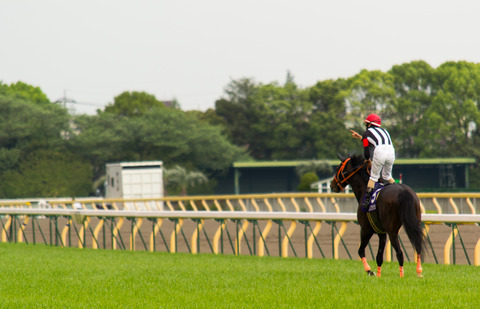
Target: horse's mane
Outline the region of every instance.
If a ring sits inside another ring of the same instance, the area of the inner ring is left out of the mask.
[[[359,166],[365,162],[365,158],[363,155],[359,154],[352,154],[354,155],[350,155],[352,165],[355,167]],[[359,172],[361,176],[365,183],[369,181],[368,180],[370,176],[368,172],[366,167],[364,168],[362,168]]]
[[[364,156],[360,154],[352,154],[354,155],[350,155],[350,157],[352,161],[353,166],[357,166],[362,164],[365,160]]]

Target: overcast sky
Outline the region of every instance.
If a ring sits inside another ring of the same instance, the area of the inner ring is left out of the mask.
[[[158,100],[177,99],[183,110],[204,110],[214,107],[214,102],[224,94],[224,87],[233,79],[248,77],[259,83],[284,82],[288,70],[292,73],[297,84],[303,88],[313,86],[317,81],[353,76],[363,69],[387,71],[394,65],[421,59],[436,67],[446,61],[463,60],[480,63],[480,1],[364,0],[331,1],[315,0],[167,0],[146,1],[98,0],[69,1],[65,0],[0,0],[0,81],[7,84],[21,81],[41,88],[53,102],[65,95],[79,103],[74,105],[76,112],[93,114],[97,108],[101,109],[123,91],[143,91],[155,95]]]

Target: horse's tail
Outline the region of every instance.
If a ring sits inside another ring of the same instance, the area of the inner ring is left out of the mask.
[[[426,245],[425,236],[423,232],[423,227],[421,221],[417,216],[417,212],[415,206],[415,198],[413,194],[408,190],[402,190],[399,195],[400,213],[401,220],[408,237],[416,252],[421,256],[423,260],[426,249]]]

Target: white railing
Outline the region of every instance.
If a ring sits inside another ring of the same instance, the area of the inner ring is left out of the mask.
[[[116,249],[124,222],[131,222],[130,228],[123,228],[123,232],[130,241],[130,249],[134,250],[140,236],[146,250],[155,251],[155,240],[160,232],[166,246],[168,246],[161,229],[164,219],[174,222],[174,226],[170,230],[170,246],[166,248],[170,252],[178,252],[177,240],[183,236],[190,253],[198,253],[200,249],[200,232],[207,229],[207,225],[214,226],[215,236],[210,239],[205,231],[205,237],[213,253],[220,253],[221,240],[220,236],[228,232],[227,223],[235,223],[236,227],[233,253],[240,254],[242,246],[247,245],[250,251],[250,245],[247,240],[247,233],[255,248],[258,238],[258,254],[254,248],[253,254],[264,255],[265,242],[274,222],[278,225],[277,242],[280,256],[287,257],[292,250],[297,255],[291,240],[298,222],[305,225],[305,257],[310,258],[322,224],[331,225],[332,257],[338,258],[342,242],[350,258],[352,258],[342,238],[347,230],[347,223],[356,223],[356,213],[315,212],[267,211],[174,211],[147,211],[84,209],[80,210],[60,208],[45,209],[33,208],[0,208],[2,241],[17,242],[29,241],[34,243],[39,231],[44,238],[38,217],[49,220],[49,233],[50,244],[71,245],[70,235],[74,229],[78,246],[84,248],[89,242],[93,248],[102,248],[100,236],[103,229],[104,236],[103,247],[106,248],[105,229],[109,228],[112,249]],[[478,229],[480,215],[474,214],[422,214],[427,234],[433,225],[447,225],[452,227],[443,246],[443,264],[450,264],[452,252],[455,265],[455,238],[460,239],[469,264],[469,249],[464,246],[460,233],[459,226]],[[152,221],[149,241],[145,241],[140,231],[143,222]],[[480,239],[477,239],[473,249],[474,265],[480,266]],[[191,234],[190,241],[181,228],[187,220],[194,223],[190,230]],[[387,245],[386,260],[391,260],[391,253]],[[263,222],[263,228],[259,227],[258,222]],[[341,225],[340,229],[336,229],[336,223]],[[91,239],[86,239],[89,230]],[[283,237],[281,227],[285,232]],[[289,225],[288,231],[284,227]],[[307,231],[312,226],[316,227]]]

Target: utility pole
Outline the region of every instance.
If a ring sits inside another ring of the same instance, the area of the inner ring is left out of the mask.
[[[67,97],[66,92],[66,90],[64,90],[64,94],[62,98],[57,99],[54,103],[56,103],[61,104],[66,110],[67,106],[67,103],[77,103],[76,101],[72,99]],[[72,109],[74,109],[73,106]]]
[[[61,104],[61,106],[67,110],[71,115],[74,114],[75,110],[73,106],[72,106],[69,111],[67,108],[67,103],[77,103],[76,101],[72,99],[67,97],[66,92],[66,90],[64,90],[64,94],[62,98],[56,100],[54,103]],[[63,131],[63,133],[62,134],[65,140],[68,139],[68,129],[67,131]],[[71,129],[72,125],[72,120],[70,120],[69,126]]]

